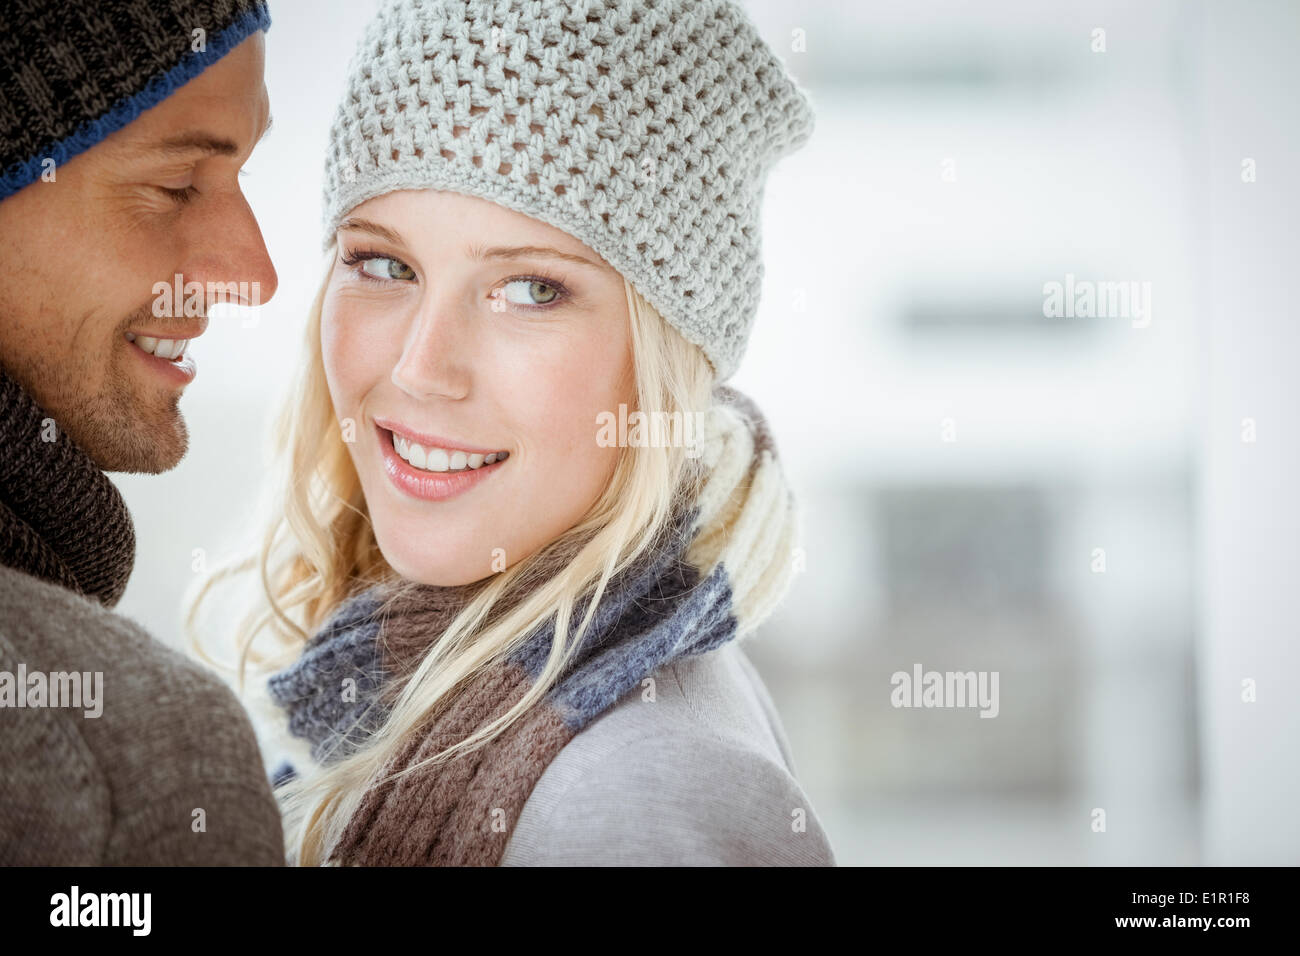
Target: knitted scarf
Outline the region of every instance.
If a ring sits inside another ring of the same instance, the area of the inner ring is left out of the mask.
[[[792,575],[800,519],[762,415],[747,396],[721,385],[700,446],[706,479],[695,501],[675,515],[661,542],[610,581],[572,663],[542,700],[506,731],[478,750],[368,789],[329,856],[329,862],[347,865],[498,865],[524,803],[547,765],[576,734],[662,667],[685,657],[704,653],[750,633],[784,595]],[[294,664],[269,678],[270,697],[287,712],[289,732],[311,742],[313,759],[326,764],[362,746],[387,715],[398,677],[409,673],[472,592],[472,588],[420,588],[411,599],[395,604],[378,585],[344,602],[315,634]],[[504,713],[532,687],[548,656],[554,635],[554,616],[511,653],[507,661],[474,681],[428,721],[385,770],[399,770],[444,750]],[[338,689],[348,677],[355,682],[356,700],[343,701]],[[276,772],[277,784],[298,772],[286,761]],[[574,611],[575,626],[589,606],[580,601]]]
[[[117,487],[15,380],[0,369],[0,506],[0,564],[56,584],[113,608],[125,590],[134,563],[135,537],[131,516]]]

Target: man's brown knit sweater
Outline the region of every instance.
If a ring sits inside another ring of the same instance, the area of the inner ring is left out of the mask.
[[[111,612],[124,591],[134,562],[135,538],[130,516],[116,487],[12,378],[0,372],[0,865],[284,865],[284,850],[280,819],[249,719],[230,689],[204,669],[150,637],[133,621]]]

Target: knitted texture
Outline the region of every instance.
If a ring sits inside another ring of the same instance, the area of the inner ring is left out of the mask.
[[[132,571],[135,553],[135,533],[129,512],[117,487],[67,435],[61,432],[30,395],[4,371],[0,369],[0,407],[5,411],[0,419],[0,563],[94,599],[110,609],[120,600]]]
[[[41,178],[51,160],[57,168],[152,108],[258,30],[268,29],[271,20],[264,0],[62,0],[6,0],[0,7],[0,180],[0,200]]]
[[[624,276],[686,338],[704,349],[720,382],[731,376],[740,361],[758,307],[762,276],[760,211],[767,172],[776,160],[800,147],[811,135],[815,119],[808,99],[736,4],[727,0],[571,0],[543,3],[536,0],[387,0],[367,27],[351,66],[346,93],[333,123],[325,170],[325,246],[347,213],[367,199],[400,189],[443,189],[484,198],[561,229],[586,243]]]
[[[281,817],[265,775],[253,728],[236,695],[204,667],[154,639],[131,619],[104,609],[74,592],[17,570],[0,567],[0,674],[4,674],[0,711],[0,866],[284,866],[285,856]],[[102,676],[99,715],[87,717],[83,708],[13,705],[25,695],[23,667],[28,675],[47,674],[52,692],[56,674],[83,675],[83,694],[92,675]],[[203,809],[203,828],[195,828],[197,807]]]
[[[485,747],[368,790],[330,856],[332,862],[360,865],[498,865],[523,806],[547,766],[573,737],[658,670],[686,657],[705,653],[751,632],[784,594],[793,575],[792,556],[799,532],[798,514],[762,417],[744,395],[726,388],[712,414],[703,454],[708,476],[700,496],[674,519],[663,538],[609,584],[573,661],[537,706]],[[291,731],[312,741],[312,755],[328,763],[353,750],[386,716],[401,675],[409,674],[463,602],[467,589],[426,588],[400,603],[386,602],[375,588],[346,601],[312,639],[298,662],[270,679],[271,697],[288,712]],[[555,638],[553,619],[525,638],[502,663],[476,678],[404,745],[387,770],[399,770],[437,754],[508,711],[537,681]],[[346,706],[336,703],[346,677],[379,674],[382,681],[361,680]],[[294,775],[297,769],[285,763],[274,774],[277,784]],[[579,601],[575,621],[589,606]]]

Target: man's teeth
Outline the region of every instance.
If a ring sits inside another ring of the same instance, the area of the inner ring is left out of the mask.
[[[127,339],[145,352],[169,360],[175,360],[184,354],[185,349],[189,343],[189,339],[163,339],[146,336],[138,336],[127,332]]]
[[[477,454],[468,454],[464,451],[450,450],[434,447],[428,448],[393,433],[392,437],[395,449],[401,457],[414,467],[435,472],[454,472],[477,469],[506,459],[510,453],[504,451],[487,455]]]

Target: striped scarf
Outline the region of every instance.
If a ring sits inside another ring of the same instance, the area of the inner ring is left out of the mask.
[[[576,734],[661,668],[685,657],[705,653],[750,633],[784,596],[793,574],[800,519],[763,416],[749,398],[727,386],[719,386],[700,446],[706,479],[691,506],[675,516],[660,542],[610,581],[572,662],[544,697],[508,729],[478,749],[368,789],[329,856],[329,862],[347,865],[498,865],[517,818],[546,766]],[[336,608],[293,665],[269,678],[270,697],[288,714],[289,732],[311,742],[312,758],[324,765],[359,748],[386,718],[400,676],[408,674],[472,592],[470,588],[422,588],[403,592],[416,596],[397,603],[378,586],[359,593]],[[504,714],[533,686],[551,650],[554,616],[497,665],[480,674],[403,747],[385,771],[399,770],[439,753]],[[276,771],[276,784],[298,772],[287,762]],[[343,700],[339,688],[350,678],[356,699]],[[573,619],[580,621],[588,606],[579,601]]]

